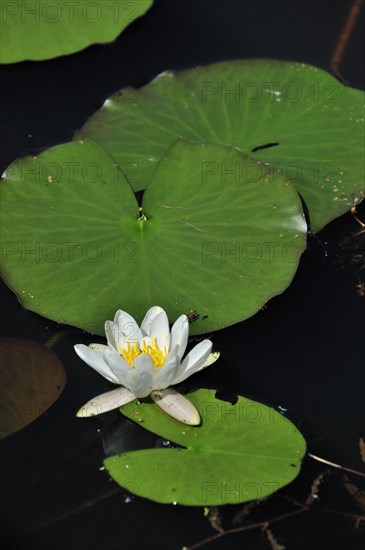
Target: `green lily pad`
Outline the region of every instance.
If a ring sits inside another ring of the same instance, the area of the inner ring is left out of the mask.
[[[344,86],[326,72],[310,65],[272,60],[237,60],[224,62],[175,73],[169,71],[163,73],[147,85],[139,89],[125,88],[105,101],[103,106],[76,135],[77,139],[89,137],[101,144],[120,165],[129,171],[130,181],[136,190],[145,188],[151,177],[156,163],[177,138],[230,144],[282,171],[295,185],[307,204],[312,228],[316,232],[330,221],[347,211],[364,197],[364,95],[362,91]]]
[[[135,494],[162,503],[176,503],[186,505],[206,506],[241,503],[266,497],[292,481],[299,473],[302,459],[306,450],[306,443],[299,431],[289,420],[268,406],[242,397],[233,405],[216,399],[213,390],[200,389],[190,393],[188,397],[198,409],[202,417],[202,425],[198,427],[185,426],[171,418],[152,403],[144,402],[138,404],[134,402],[120,409],[121,413],[146,429],[185,448],[173,448],[138,450],[109,457],[104,462],[107,471],[118,484]]]
[[[256,313],[269,299],[285,290],[292,280],[306,243],[306,227],[299,197],[294,187],[279,173],[229,147],[213,144],[196,144],[180,141],[173,145],[157,167],[144,195],[141,216],[134,193],[115,163],[99,146],[90,141],[57,146],[44,152],[37,158],[28,157],[17,161],[7,169],[0,187],[1,210],[2,271],[7,284],[14,290],[25,307],[56,321],[70,324],[104,335],[104,320],[112,318],[118,308],[125,309],[140,322],[150,306],[159,305],[166,310],[172,323],[181,314],[196,310],[202,317],[191,325],[191,333],[211,332],[240,321]]]
[[[60,360],[56,354],[42,344],[29,340],[14,338],[0,341],[0,409],[1,413],[0,434],[1,439],[23,428],[40,416],[58,399],[66,384],[66,373]]]
[[[1,44],[0,63],[12,63],[27,60],[43,60],[73,53],[83,49],[92,44],[97,43],[111,42],[131,23],[146,12],[152,4],[153,0],[116,0],[97,2],[86,0],[69,1],[59,0],[26,0],[18,1],[0,0],[0,28]]]

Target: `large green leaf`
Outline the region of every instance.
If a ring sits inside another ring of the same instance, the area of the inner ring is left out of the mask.
[[[14,338],[0,341],[0,416],[1,420],[0,427],[0,439],[23,428],[45,412],[57,399],[64,389],[66,382],[66,373],[60,360],[55,353],[43,345],[34,341]]]
[[[121,454],[107,458],[104,463],[108,472],[115,481],[133,493],[163,503],[175,503],[187,505],[212,505],[233,504],[263,498],[289,483],[298,475],[306,444],[301,434],[291,422],[279,413],[265,405],[242,397],[233,405],[216,399],[212,390],[199,389],[189,394],[189,398],[199,410],[202,417],[202,425],[198,427],[185,426],[168,416],[152,403],[132,403],[120,409],[123,414],[147,429],[185,448],[171,448],[140,450]]]
[[[94,43],[111,42],[132,22],[147,11],[152,4],[153,0],[104,0],[97,2],[86,0],[69,1],[61,0],[0,0],[0,63],[12,63],[25,60],[44,60],[72,53],[81,50]]]
[[[285,290],[292,280],[306,241],[306,227],[300,201],[295,189],[280,173],[270,170],[258,161],[248,158],[236,149],[214,144],[197,144],[181,141],[172,146],[156,169],[143,198],[143,216],[139,213],[137,201],[131,188],[110,157],[94,143],[90,142],[75,142],[49,149],[37,158],[28,157],[17,161],[7,169],[0,187],[1,210],[2,266],[5,281],[16,293],[24,306],[49,318],[103,334],[104,320],[112,318],[118,308],[124,309],[141,321],[148,307],[159,304],[167,311],[171,322],[183,313],[196,310],[202,317],[191,326],[194,334],[220,329],[253,315],[269,299]]]
[[[178,137],[190,140],[218,142],[238,147],[247,154],[267,162],[284,172],[296,186],[308,205],[312,230],[318,230],[331,220],[344,213],[364,197],[364,95],[361,91],[344,86],[326,72],[306,64],[267,60],[238,60],[215,64],[177,73],[164,72],[149,84],[139,89],[125,88],[108,99],[97,113],[93,115],[77,135],[77,139],[89,137],[99,142],[121,166],[128,170],[135,189],[142,189],[149,183],[155,164]]]

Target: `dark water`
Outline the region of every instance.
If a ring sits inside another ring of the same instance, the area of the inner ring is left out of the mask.
[[[302,2],[157,0],[154,8],[111,45],[95,46],[73,56],[40,63],[25,63],[1,67],[1,172],[15,158],[67,140],[112,92],[126,85],[142,85],[166,68],[177,69],[230,58],[265,57],[303,61],[328,69],[330,57],[351,3],[347,1]],[[349,213],[312,238],[291,287],[253,318],[212,335],[215,347],[222,352],[220,366],[193,377],[192,385],[217,388],[222,396],[230,398],[235,392],[280,408],[300,428],[312,453],[356,469],[365,469],[358,450],[359,435],[365,434],[364,377],[364,297],[360,296],[361,267],[357,255],[364,252],[364,233],[351,240],[346,249],[340,243],[362,229]],[[83,368],[73,351],[73,344],[91,341],[88,336],[75,330],[54,347],[67,369],[68,381],[65,391],[53,407],[30,426],[0,442],[2,538],[6,548],[23,550],[143,548],[177,550],[215,533],[200,508],[160,505],[133,497],[124,491],[102,498],[117,487],[100,469],[105,452],[113,451],[119,439],[129,448],[163,444],[148,434],[123,423],[118,412],[87,420],[76,419],[75,410],[91,397],[110,388],[107,382],[87,367]],[[364,541],[364,528],[355,530],[352,519],[314,511],[322,507],[360,515],[361,511],[343,485],[342,473],[306,458],[300,476],[277,496],[259,505],[245,521],[264,521],[294,509],[288,498],[304,501],[315,478],[323,472],[330,472],[323,481],[313,511],[271,525],[277,542],[292,550],[359,549]],[[43,342],[59,330],[56,324],[21,308],[15,296],[2,284],[3,337],[15,336]],[[364,87],[364,54],[362,28],[365,17],[361,14],[340,69],[344,79],[354,87]],[[206,546],[210,549],[270,549],[267,537],[259,529],[228,536]],[[229,506],[221,509],[224,528],[243,525],[237,516],[243,506]],[[363,479],[351,475],[351,481],[364,491]],[[365,208],[360,206],[357,214],[365,221]]]

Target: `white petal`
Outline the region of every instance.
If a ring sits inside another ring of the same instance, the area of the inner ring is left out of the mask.
[[[201,369],[205,368],[216,362],[219,358],[220,356],[220,352],[216,351],[218,352],[214,352],[210,353],[207,359],[202,366]]]
[[[175,322],[172,327],[171,331],[170,344],[170,348],[174,348],[177,345],[179,349],[178,354],[181,359],[185,351],[187,344],[188,340],[189,328],[189,324],[188,319],[186,315],[181,315]]]
[[[204,340],[193,348],[185,358],[182,363],[176,379],[174,381],[174,385],[181,382],[190,376],[203,368],[204,364],[207,360],[212,348],[212,342],[209,340]]]
[[[179,370],[180,366],[180,360],[179,356],[175,354],[175,355],[169,358],[161,368],[155,369],[158,371],[154,378],[154,389],[162,389],[166,388],[172,384]],[[177,347],[174,348],[177,350]]]
[[[136,397],[140,398],[147,397],[153,388],[153,378],[150,372],[135,368],[132,367],[118,355],[114,352],[107,350],[104,355],[105,360],[111,369],[118,378],[120,383],[131,391]],[[138,361],[136,365],[140,366]]]
[[[97,415],[120,407],[136,399],[136,396],[130,392],[127,388],[121,387],[100,395],[92,399],[80,408],[76,416],[81,417],[88,417]]]
[[[164,311],[161,307],[157,306],[152,306],[147,312],[141,324],[141,330],[144,336],[151,336],[150,327],[151,323],[155,317],[159,314]]]
[[[165,364],[169,362],[173,357],[178,356],[178,349],[179,349],[177,345],[173,346],[175,347],[170,347],[170,349],[165,360],[164,367],[165,365]]]
[[[78,344],[74,346],[74,348],[77,354],[84,362],[95,370],[105,378],[110,381],[114,383],[118,383],[118,380],[105,361],[102,355],[96,351],[83,344]]]
[[[155,316],[151,322],[150,327],[150,336],[156,338],[156,342],[158,347],[162,350],[166,347],[168,349],[169,345],[170,335],[169,326],[169,322],[166,314],[163,309],[159,314]]]
[[[163,390],[151,392],[151,398],[162,410],[180,422],[194,426],[199,425],[201,420],[199,413],[193,404],[178,392],[172,388],[168,388]]]
[[[89,343],[89,348],[90,348],[95,351],[102,355],[108,348],[108,346],[102,344],[96,343],[91,343],[90,345]]]
[[[104,354],[103,357],[106,363],[116,378],[119,384],[125,386],[129,389],[130,375],[132,373],[133,369],[118,353],[113,350],[107,349]]]
[[[155,371],[155,367],[151,355],[147,354],[141,354],[135,358],[133,362],[133,364],[136,370],[141,371],[149,372],[151,373]]]
[[[105,324],[105,332],[108,343],[108,345],[116,351],[118,351],[116,343],[118,336],[118,325],[115,323],[111,321],[106,321]]]
[[[157,369],[154,365],[152,358],[149,354],[141,354],[133,360],[134,369],[132,369],[132,391],[141,398],[149,395],[152,390],[154,386],[154,377],[156,373]]]
[[[146,346],[148,347],[152,345],[152,338],[149,336],[144,336],[142,339],[140,349],[144,349],[144,346]]]
[[[142,371],[138,371],[134,368],[132,374],[132,379],[130,388],[133,393],[139,398],[143,398],[149,396],[153,388],[153,378],[149,372]]]
[[[121,310],[118,310],[115,316],[114,321],[118,327],[118,335],[116,338],[116,342],[118,346],[126,346],[130,343],[134,343],[135,342],[140,343],[142,339],[142,334],[137,323],[133,317],[126,312]]]

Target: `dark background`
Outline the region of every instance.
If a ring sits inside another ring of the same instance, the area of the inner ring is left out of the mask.
[[[0,173],[13,159],[71,139],[73,134],[111,93],[127,85],[144,85],[161,71],[236,58],[267,58],[301,61],[329,70],[330,60],[352,2],[345,0],[319,1],[157,0],[149,13],[135,22],[112,44],[94,46],[73,55],[44,62],[27,62],[1,67]],[[360,296],[361,264],[357,255],[364,251],[364,232],[354,237],[346,248],[341,241],[362,231],[350,213],[335,221],[311,239],[291,287],[250,320],[210,335],[222,355],[219,367],[205,371],[192,379],[194,386],[218,388],[222,397],[231,398],[236,392],[278,408],[301,429],[312,453],[356,469],[364,469],[358,449],[359,436],[364,432],[364,297]],[[66,389],[55,405],[32,425],[0,442],[0,500],[4,547],[19,550],[144,548],[178,550],[214,533],[201,508],[160,505],[131,496],[125,491],[102,498],[117,487],[99,468],[105,455],[103,448],[118,440],[132,446],[156,444],[141,428],[127,430],[117,412],[82,421],[74,413],[89,398],[108,389],[108,383],[90,369],[82,367],[73,350],[73,343],[90,343],[90,336],[75,329],[54,347],[69,374]],[[279,543],[292,550],[360,549],[364,540],[364,529],[354,530],[352,519],[314,511],[321,507],[353,513],[362,513],[342,485],[342,472],[331,471],[323,482],[313,511],[273,524],[272,529]],[[55,323],[23,309],[13,294],[2,283],[2,337],[14,336],[44,342],[60,329]],[[286,499],[305,500],[315,477],[330,469],[307,457],[298,478],[275,497],[259,505],[246,520],[263,521],[295,508]],[[343,80],[353,87],[364,88],[364,8],[349,42],[340,69]],[[211,549],[271,549],[266,537],[258,529],[225,537],[205,547]],[[235,518],[242,506],[229,506],[221,509],[225,528],[240,525]],[[359,207],[358,216],[365,220],[365,207]],[[117,426],[124,437],[112,437]],[[361,478],[353,476],[351,480],[361,487]]]

